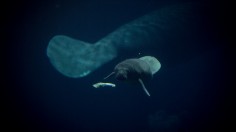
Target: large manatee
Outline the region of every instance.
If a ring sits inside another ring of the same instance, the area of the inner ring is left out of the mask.
[[[201,5],[200,7],[190,3],[184,3],[186,4],[181,4],[164,7],[134,20],[129,23],[125,24],[120,27],[99,40],[93,44],[79,40],[63,35],[56,35],[51,39],[47,48],[47,54],[53,66],[61,73],[66,76],[76,78],[83,77],[88,75],[92,72],[106,63],[111,61],[125,53],[126,57],[129,57],[131,53],[136,54],[139,52],[149,52],[149,50],[155,50],[155,56],[162,60],[167,60],[166,62],[172,62],[176,61],[180,62],[181,60],[190,56],[195,53],[199,49],[193,44],[198,42],[192,40],[194,39],[188,36],[188,35],[193,33],[193,30],[199,21],[197,13],[198,9],[201,9]],[[182,47],[186,49],[183,53]],[[190,40],[194,42],[188,42],[187,40]]]

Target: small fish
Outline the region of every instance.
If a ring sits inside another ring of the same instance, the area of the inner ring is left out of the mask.
[[[116,85],[112,83],[109,83],[99,82],[94,84],[93,83],[93,87],[97,88],[102,87],[108,86],[111,87],[116,87]]]

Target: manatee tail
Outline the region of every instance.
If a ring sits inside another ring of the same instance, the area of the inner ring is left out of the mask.
[[[79,77],[83,77],[89,74],[96,69],[105,63],[115,58],[116,56],[116,52],[113,47],[109,46],[105,44],[92,44],[88,43],[78,40],[62,35],[57,35],[51,39],[47,48],[47,56],[49,57],[50,61],[55,68],[61,73],[66,76],[75,78]]]
[[[158,70],[159,72],[160,67],[161,69],[161,64],[155,57],[149,56],[145,56],[140,58],[138,58],[144,61],[150,66],[152,74],[155,74]]]

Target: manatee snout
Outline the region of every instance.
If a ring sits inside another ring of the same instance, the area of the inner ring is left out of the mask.
[[[127,72],[126,70],[120,70],[116,72],[115,77],[116,79],[120,81],[124,81],[128,79]]]

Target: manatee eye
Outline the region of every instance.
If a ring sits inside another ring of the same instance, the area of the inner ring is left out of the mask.
[[[122,81],[127,80],[127,72],[124,70],[120,70],[116,73],[115,77],[117,80]]]

